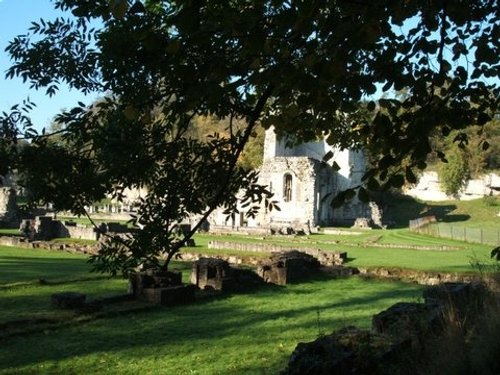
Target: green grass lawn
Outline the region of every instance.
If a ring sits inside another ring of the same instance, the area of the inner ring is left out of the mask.
[[[0,236],[21,236],[21,234],[18,228],[0,228]]]
[[[292,248],[310,247],[322,249],[326,251],[346,251],[349,259],[347,265],[358,267],[385,267],[421,270],[426,271],[451,272],[467,273],[478,271],[471,265],[477,261],[487,264],[491,263],[489,255],[492,247],[488,246],[432,237],[418,234],[405,230],[370,230],[360,235],[335,235],[317,234],[308,236],[290,237],[255,237],[240,235],[231,235],[217,236],[209,234],[197,234],[195,238],[197,246],[194,250],[186,247],[185,251],[207,253],[223,253],[227,255],[254,256],[265,256],[265,254],[247,252],[243,253],[235,250],[207,250],[208,242],[214,240],[249,243],[253,242],[271,244],[276,244]],[[403,247],[410,246],[435,247],[446,246],[458,249],[451,251],[429,250],[414,250]],[[386,248],[373,246],[373,243],[397,246],[401,244],[402,248]]]
[[[51,240],[51,242],[63,244],[88,245],[93,245],[97,243],[99,241],[89,239],[69,238],[55,238]]]
[[[53,250],[29,249],[0,246],[0,286],[3,286],[18,283],[31,283],[36,282],[40,279],[45,279],[49,281],[58,281],[70,279],[87,278],[96,274],[89,274],[90,268],[86,261],[86,258],[82,255]]]
[[[478,199],[466,201],[454,200],[435,202],[425,202],[406,196],[397,196],[386,199],[384,208],[387,218],[396,222],[398,227],[408,227],[408,221],[420,217],[434,215],[438,221],[448,223],[453,223],[457,225],[477,228],[494,229],[500,227],[500,217],[496,215],[500,212],[500,198],[492,199]]]
[[[88,293],[92,296],[123,292],[127,285],[122,279],[100,279],[72,281],[46,285],[2,283],[0,293],[3,321],[14,319],[31,319],[53,315],[68,321],[55,329],[47,329],[12,337],[0,337],[0,373],[11,374],[35,373],[40,374],[53,373],[86,374],[90,371],[97,373],[133,374],[139,373],[163,374],[275,374],[285,367],[287,359],[298,343],[314,340],[319,335],[347,325],[370,327],[372,315],[399,301],[417,301],[421,296],[421,287],[411,284],[367,280],[357,277],[338,279],[319,277],[309,281],[281,287],[266,285],[250,293],[227,295],[201,300],[194,304],[170,308],[152,307],[146,310],[82,321],[74,318],[70,313],[53,310],[47,302],[51,293],[64,290],[74,290]],[[64,271],[72,277],[78,274],[83,280],[87,265],[84,257],[37,250],[37,256],[26,250],[10,251],[0,248],[1,259],[0,270],[13,258],[22,259],[25,251],[27,259],[45,259],[44,265],[38,262],[37,267],[28,267],[24,274],[15,276],[12,281],[31,280],[40,274],[48,280],[60,279]],[[184,264],[184,274],[188,275],[189,266]]]
[[[105,308],[100,315],[83,315],[70,311],[55,310],[50,304],[50,295],[57,292],[72,291],[86,293],[90,299],[127,292],[127,281],[120,278],[108,278],[91,272],[85,256],[58,251],[0,247],[0,329],[0,374],[55,373],[85,374],[89,372],[124,374],[148,373],[189,374],[276,374],[286,366],[286,362],[297,343],[311,341],[320,335],[347,325],[370,327],[371,316],[397,302],[420,300],[421,287],[414,284],[369,280],[358,277],[332,279],[325,276],[281,287],[268,285],[251,292],[207,298],[190,305],[171,308],[155,307],[142,302],[124,303]],[[225,241],[274,243],[295,248],[306,247],[348,251],[349,265],[361,267],[394,267],[443,272],[474,272],[470,263],[474,258],[489,261],[490,247],[420,235],[404,230],[372,230],[356,236],[319,234],[306,237],[268,237],[196,235],[197,247],[185,251],[207,253],[208,241],[216,239]],[[454,251],[415,250],[400,248],[380,248],[373,244],[433,246],[445,245],[458,248]],[[182,270],[184,282],[189,279],[190,264],[174,262],[171,267]],[[242,254],[233,250],[210,250],[214,253]],[[37,323],[34,319],[53,319],[56,323]],[[245,256],[262,256],[266,254],[249,252]]]

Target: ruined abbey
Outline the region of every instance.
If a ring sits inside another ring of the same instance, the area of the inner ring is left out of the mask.
[[[272,127],[266,131],[263,162],[259,176],[259,183],[266,186],[274,195],[273,199],[277,200],[280,210],[261,210],[255,219],[247,219],[242,211],[234,220],[229,220],[220,212],[214,213],[210,218],[209,223],[211,227],[229,226],[236,230],[240,228],[249,231],[260,228],[285,227],[311,230],[315,227],[338,224],[353,224],[357,218],[367,216],[367,205],[362,203],[355,199],[338,209],[333,209],[330,204],[334,196],[339,192],[359,184],[365,170],[365,163],[363,153],[359,151],[349,150],[341,150],[328,144],[325,140],[304,143],[293,147],[287,147],[285,139],[278,139]],[[330,150],[334,155],[328,162],[323,162],[323,158]],[[340,169],[336,170],[332,167],[336,163]]]

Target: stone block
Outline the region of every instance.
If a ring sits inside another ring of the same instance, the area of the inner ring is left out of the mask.
[[[51,295],[51,299],[52,305],[58,308],[65,309],[76,309],[81,308],[85,305],[86,295],[81,293],[75,292],[63,292],[61,293],[56,293]]]
[[[141,299],[150,302],[160,305],[165,306],[170,306],[189,303],[193,302],[195,299],[195,293],[196,287],[193,285],[186,284],[184,285],[178,285],[166,287],[152,288],[144,288],[142,292]]]
[[[358,329],[354,327],[347,327],[337,332],[323,336],[310,343],[299,343],[290,357],[287,369],[282,373],[289,375],[314,375],[323,374],[333,375],[356,374],[386,374],[391,361],[395,361],[405,353],[405,345],[401,343],[394,343],[390,337],[368,331]]]
[[[319,270],[320,264],[316,258],[308,254],[295,250],[275,254],[266,262],[258,267],[257,274],[266,282],[281,285],[286,285],[287,283],[299,280]]]
[[[142,296],[144,288],[157,288],[181,285],[182,283],[182,273],[177,271],[165,271],[150,269],[144,271],[132,274],[129,277],[129,293],[139,298]]]
[[[233,280],[232,275],[232,271],[227,261],[221,259],[211,258],[201,258],[193,263],[191,275],[191,283],[202,289],[224,290]]]
[[[429,334],[437,334],[443,329],[443,312],[439,305],[433,304],[411,303],[400,302],[394,305],[372,317],[372,326],[374,331],[378,333],[389,335],[400,341],[407,340],[411,340],[416,347],[424,342],[426,338]]]
[[[482,312],[489,295],[487,287],[481,283],[465,283],[449,282],[438,285],[430,287],[423,291],[423,296],[426,303],[434,303],[442,305],[453,312],[460,321],[472,323]]]

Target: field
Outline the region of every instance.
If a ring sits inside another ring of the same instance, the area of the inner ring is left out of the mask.
[[[375,280],[360,277],[334,278],[320,275],[306,282],[295,283],[282,287],[266,285],[251,291],[204,297],[193,304],[168,308],[137,301],[123,301],[109,304],[97,311],[79,311],[55,310],[50,303],[51,294],[64,291],[84,292],[91,299],[127,293],[127,280],[120,278],[111,278],[91,272],[85,256],[58,251],[0,247],[0,374],[101,373],[124,374],[277,374],[285,367],[288,358],[298,343],[311,341],[319,336],[348,325],[370,328],[372,315],[400,301],[420,301],[422,287],[415,284]],[[477,273],[476,263],[491,264],[489,257],[491,246],[436,238],[411,232],[405,229],[354,231],[344,229],[335,235],[322,233],[306,236],[284,237],[218,236],[198,233],[195,238],[197,246],[184,251],[213,255],[237,255],[241,257],[263,257],[269,255],[262,252],[208,249],[208,241],[219,240],[234,242],[275,244],[293,248],[310,247],[330,251],[347,251],[348,257],[347,266],[396,268],[436,272],[461,273]],[[172,267],[182,271],[184,281],[189,280],[190,264],[186,262],[174,262]],[[464,221],[474,223],[474,214]],[[484,225],[495,225],[494,220]],[[57,242],[71,241],[58,238]]]
[[[236,235],[219,237],[211,235],[197,234],[195,240],[197,245],[196,249],[186,249],[186,251],[208,254],[219,254],[247,256],[263,256],[267,254],[257,253],[243,253],[232,250],[217,250],[207,249],[207,245],[210,240],[219,240],[250,243],[257,242],[287,246],[294,248],[309,247],[317,248],[327,251],[346,251],[348,256],[348,265],[358,267],[383,267],[408,269],[437,272],[457,272],[464,273],[475,272],[473,265],[478,262],[483,263],[489,263],[490,246],[436,238],[429,236],[416,234],[404,229],[394,230],[370,230],[362,232],[358,235],[338,235],[318,234],[307,236],[299,236],[294,238],[284,237],[256,237]],[[444,246],[454,249],[450,251],[441,251],[436,249]],[[425,250],[429,248],[437,250]]]
[[[49,304],[49,294],[61,291],[82,291],[93,297],[126,291],[126,282],[122,279],[107,279],[88,273],[88,267],[83,256],[40,250],[0,248],[0,267],[3,277],[0,283],[1,319],[0,373],[87,373],[90,368],[97,373],[118,373],[233,374],[274,374],[283,369],[290,354],[299,342],[312,340],[319,335],[350,324],[369,328],[371,316],[399,301],[419,299],[421,288],[417,285],[369,280],[356,277],[345,279],[316,278],[306,283],[293,284],[286,287],[266,286],[252,292],[208,298],[192,305],[169,308],[154,307],[143,303],[129,307],[112,307],[96,316],[54,311]],[[55,321],[47,323],[41,319],[50,317]],[[173,267],[182,267],[187,270],[186,265],[176,263]]]

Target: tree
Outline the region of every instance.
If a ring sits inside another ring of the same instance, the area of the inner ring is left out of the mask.
[[[448,154],[448,158],[446,163],[441,164],[438,175],[439,175],[439,182],[444,192],[448,195],[453,196],[457,196],[459,192],[463,189],[470,176],[469,172],[467,153],[466,151],[455,146]]]
[[[32,187],[33,198],[54,202],[56,206],[81,213],[84,205],[114,191],[117,196],[122,188],[147,185],[149,194],[141,203],[137,220],[145,228],[118,246],[104,248],[95,259],[104,271],[126,270],[146,261],[165,266],[196,228],[184,237],[177,234],[175,225],[191,211],[204,217],[223,204],[230,214],[236,211],[236,192],[243,188],[247,202],[252,208],[265,198],[269,206],[269,192],[256,184],[256,175],[243,170],[236,163],[259,121],[266,129],[273,124],[278,133],[292,135],[298,142],[323,137],[342,147],[367,147],[378,158],[363,179],[368,188],[399,186],[414,179],[413,168],[425,168],[426,156],[432,151],[429,134],[464,129],[471,124],[484,125],[498,111],[499,83],[491,78],[499,76],[499,16],[496,1],[381,1],[345,0],[277,1],[273,0],[199,1],[55,0],[55,7],[71,11],[77,20],[61,19],[35,22],[28,33],[14,39],[7,48],[14,62],[6,75],[23,77],[34,88],[44,88],[50,96],[62,81],[81,91],[107,93],[104,102],[90,108],[80,105],[61,114],[56,120],[64,125],[65,148],[47,142],[48,135],[34,136],[31,147],[15,155],[8,149],[10,167],[24,169],[25,183]],[[228,133],[197,141],[187,135],[195,115],[229,119]],[[388,94],[380,100],[369,100],[378,92],[406,92],[403,98]],[[360,101],[368,101],[369,118],[359,113]],[[356,194],[352,190],[337,196],[334,205]],[[243,129],[235,131],[232,121],[244,121]],[[365,200],[368,196],[366,188],[360,186],[358,195]],[[1,135],[10,143],[15,136],[8,132]],[[97,18],[101,26],[96,30],[91,27]],[[392,169],[406,159],[406,167]],[[159,260],[166,253],[167,261]]]

